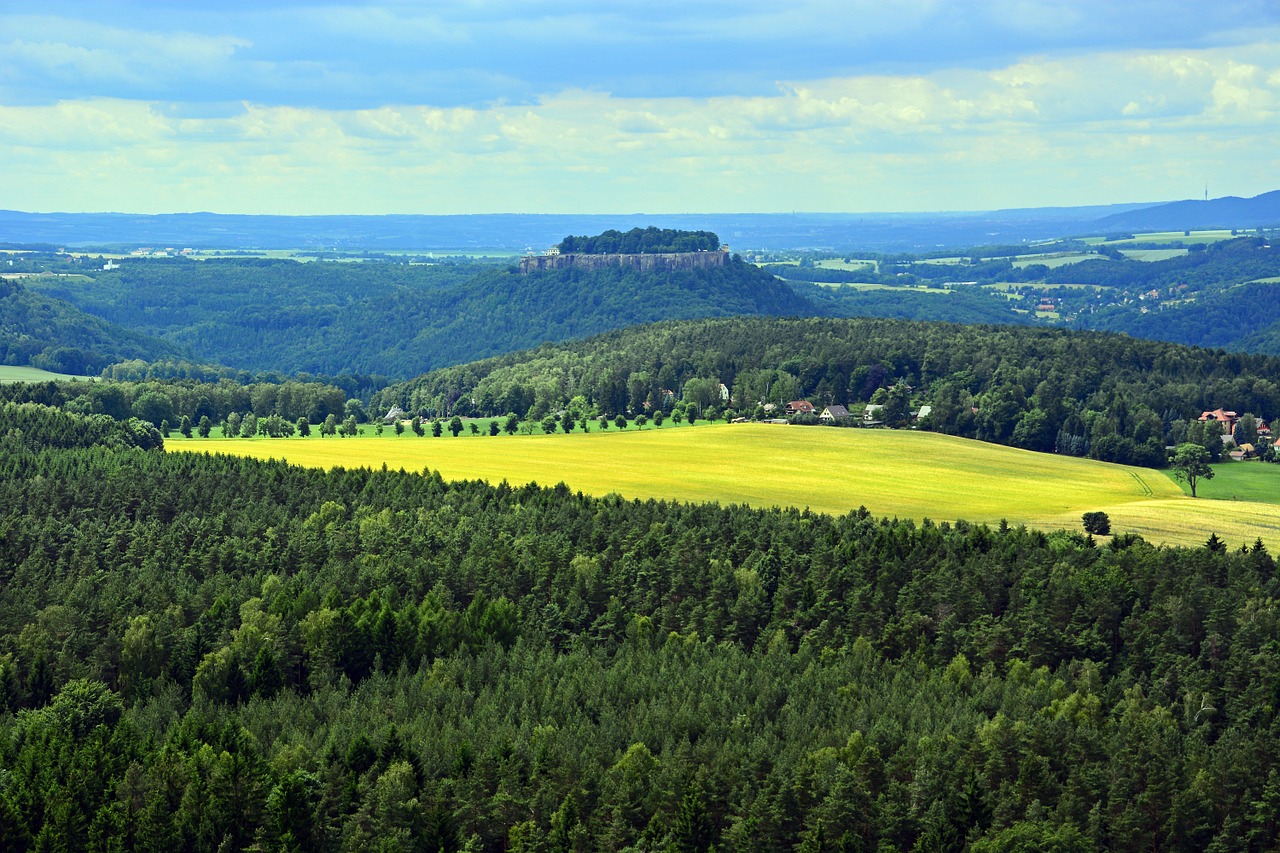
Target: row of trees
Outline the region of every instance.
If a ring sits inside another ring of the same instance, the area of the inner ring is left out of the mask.
[[[302,417],[313,423],[320,423],[331,414],[342,418],[349,414],[365,421],[363,405],[356,399],[349,400],[341,389],[325,383],[298,381],[241,383],[225,378],[212,383],[187,380],[132,382],[115,381],[14,383],[0,386],[0,400],[60,407],[77,414],[102,414],[118,420],[134,417],[158,427],[165,421],[174,426],[185,418],[195,423],[207,418],[214,423],[224,422],[232,412],[252,413],[259,418],[278,417],[293,423]]]
[[[1077,533],[873,519],[865,510],[837,518],[804,512],[584,497],[565,488],[444,482],[439,476],[381,470],[307,470],[276,462],[93,446],[60,448],[58,435],[84,435],[87,419],[35,407],[1,407],[0,423],[0,827],[7,849],[344,849],[379,846],[452,851],[1016,849],[1269,849],[1280,830],[1280,757],[1274,748],[1280,695],[1280,578],[1262,541],[1170,550],[1121,533],[1104,549]]]

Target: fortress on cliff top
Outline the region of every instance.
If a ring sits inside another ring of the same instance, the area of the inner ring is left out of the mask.
[[[526,275],[533,271],[556,270],[574,267],[588,270],[614,266],[631,268],[643,271],[672,271],[726,266],[730,257],[729,247],[723,244],[718,250],[674,253],[615,253],[605,254],[561,253],[554,247],[544,255],[527,255],[520,259],[520,274]]]

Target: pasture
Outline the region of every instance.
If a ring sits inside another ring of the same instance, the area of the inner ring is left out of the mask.
[[[1020,269],[1033,265],[1044,265],[1050,269],[1087,260],[1097,260],[1102,257],[1094,253],[1078,252],[1063,252],[1059,253],[1033,254],[1019,256],[1012,261],[1013,266]]]
[[[1150,262],[1166,260],[1187,254],[1188,250],[1184,248],[1171,248],[1167,249],[1134,249],[1120,250],[1127,259]]]
[[[1084,237],[1082,242],[1092,245],[1103,244],[1119,247],[1135,243],[1180,243],[1184,244],[1203,243],[1211,243],[1231,239],[1237,236],[1244,236],[1244,231],[1234,235],[1230,229],[1194,231],[1187,233],[1179,231],[1135,233],[1132,237],[1114,240],[1103,237]]]
[[[98,381],[98,377],[86,376],[77,376],[68,374],[56,373],[29,366],[16,366],[0,365],[0,383],[60,381],[85,381],[89,382]]]
[[[1231,462],[1213,465],[1214,479],[1198,481],[1197,493],[1200,497],[1225,501],[1241,501],[1280,504],[1280,465],[1257,462]],[[1191,490],[1184,484],[1179,485],[1188,496]]]
[[[927,287],[923,285],[893,285],[878,283],[840,282],[812,282],[818,286],[834,290],[849,289],[864,291],[873,291],[880,290],[900,292],[921,293],[948,294],[952,292],[951,288],[937,287]]]
[[[1115,532],[1133,531],[1157,543],[1200,544],[1213,532],[1233,546],[1260,537],[1272,547],[1280,547],[1280,507],[1270,503],[1190,499],[1162,472],[1026,451],[931,433],[750,424],[689,427],[546,435],[418,437],[414,435],[275,439],[168,439],[169,451],[218,452],[277,459],[314,467],[382,467],[419,471],[427,468],[450,480],[475,479],[549,485],[561,482],[588,494],[802,508],[839,515],[864,505],[873,515],[1018,524],[1048,529],[1081,530],[1081,515],[1087,511],[1107,511]]]

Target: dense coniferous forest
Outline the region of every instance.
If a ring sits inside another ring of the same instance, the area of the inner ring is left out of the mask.
[[[1271,419],[1280,414],[1280,358],[1204,350],[1110,334],[1004,326],[979,326],[875,320],[736,318],[646,326],[437,371],[388,389],[375,397],[373,409],[431,407],[463,413],[541,415],[579,397],[610,413],[664,404],[664,389],[682,393],[688,383],[723,384],[731,391],[731,406],[749,414],[761,403],[807,398],[820,406],[898,399],[903,420],[911,403],[933,407],[926,426],[937,431],[1027,448],[1158,467],[1165,464],[1165,445],[1187,441],[1201,412],[1223,407]]]
[[[1198,549],[1159,549],[1131,536],[1100,546],[1081,535],[780,511],[587,498],[562,487],[450,484],[427,472],[301,469],[275,463],[124,448],[81,416],[10,404],[0,408],[0,828],[5,849],[421,849],[446,851],[1020,849],[1270,850],[1280,826],[1280,617],[1274,560],[1260,544],[1210,542]]]

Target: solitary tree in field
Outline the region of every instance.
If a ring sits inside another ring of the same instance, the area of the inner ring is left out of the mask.
[[[404,423],[402,419],[397,418],[394,423],[394,431],[397,436],[402,435],[405,429]]]
[[[302,416],[298,418],[296,426],[298,434],[303,437],[310,437],[310,420],[306,416]]]
[[[210,419],[207,415],[203,415],[200,419],[197,429],[198,434],[203,438],[208,438],[211,432],[212,427],[212,423]]]
[[[463,426],[461,419],[456,415],[451,418],[448,427],[453,436],[457,437],[462,430]]]
[[[1105,512],[1099,511],[1094,512],[1086,512],[1083,516],[1083,526],[1085,531],[1090,534],[1101,535],[1108,535],[1111,531],[1109,516]]]
[[[489,436],[496,436],[500,433],[500,428],[498,423],[496,419],[494,420],[490,420],[488,430]]]
[[[443,426],[439,418],[433,418],[431,430],[433,438],[442,436]]]
[[[614,422],[618,429],[622,430],[627,428],[628,422],[625,416],[619,413],[616,417]]]
[[[1210,465],[1210,453],[1206,448],[1198,444],[1187,442],[1176,446],[1171,462],[1175,479],[1188,484],[1193,498],[1196,497],[1197,484],[1201,480],[1213,479],[1214,472]]]
[[[514,435],[519,428],[520,420],[518,416],[514,413],[508,413],[505,420],[503,428],[508,435]]]

